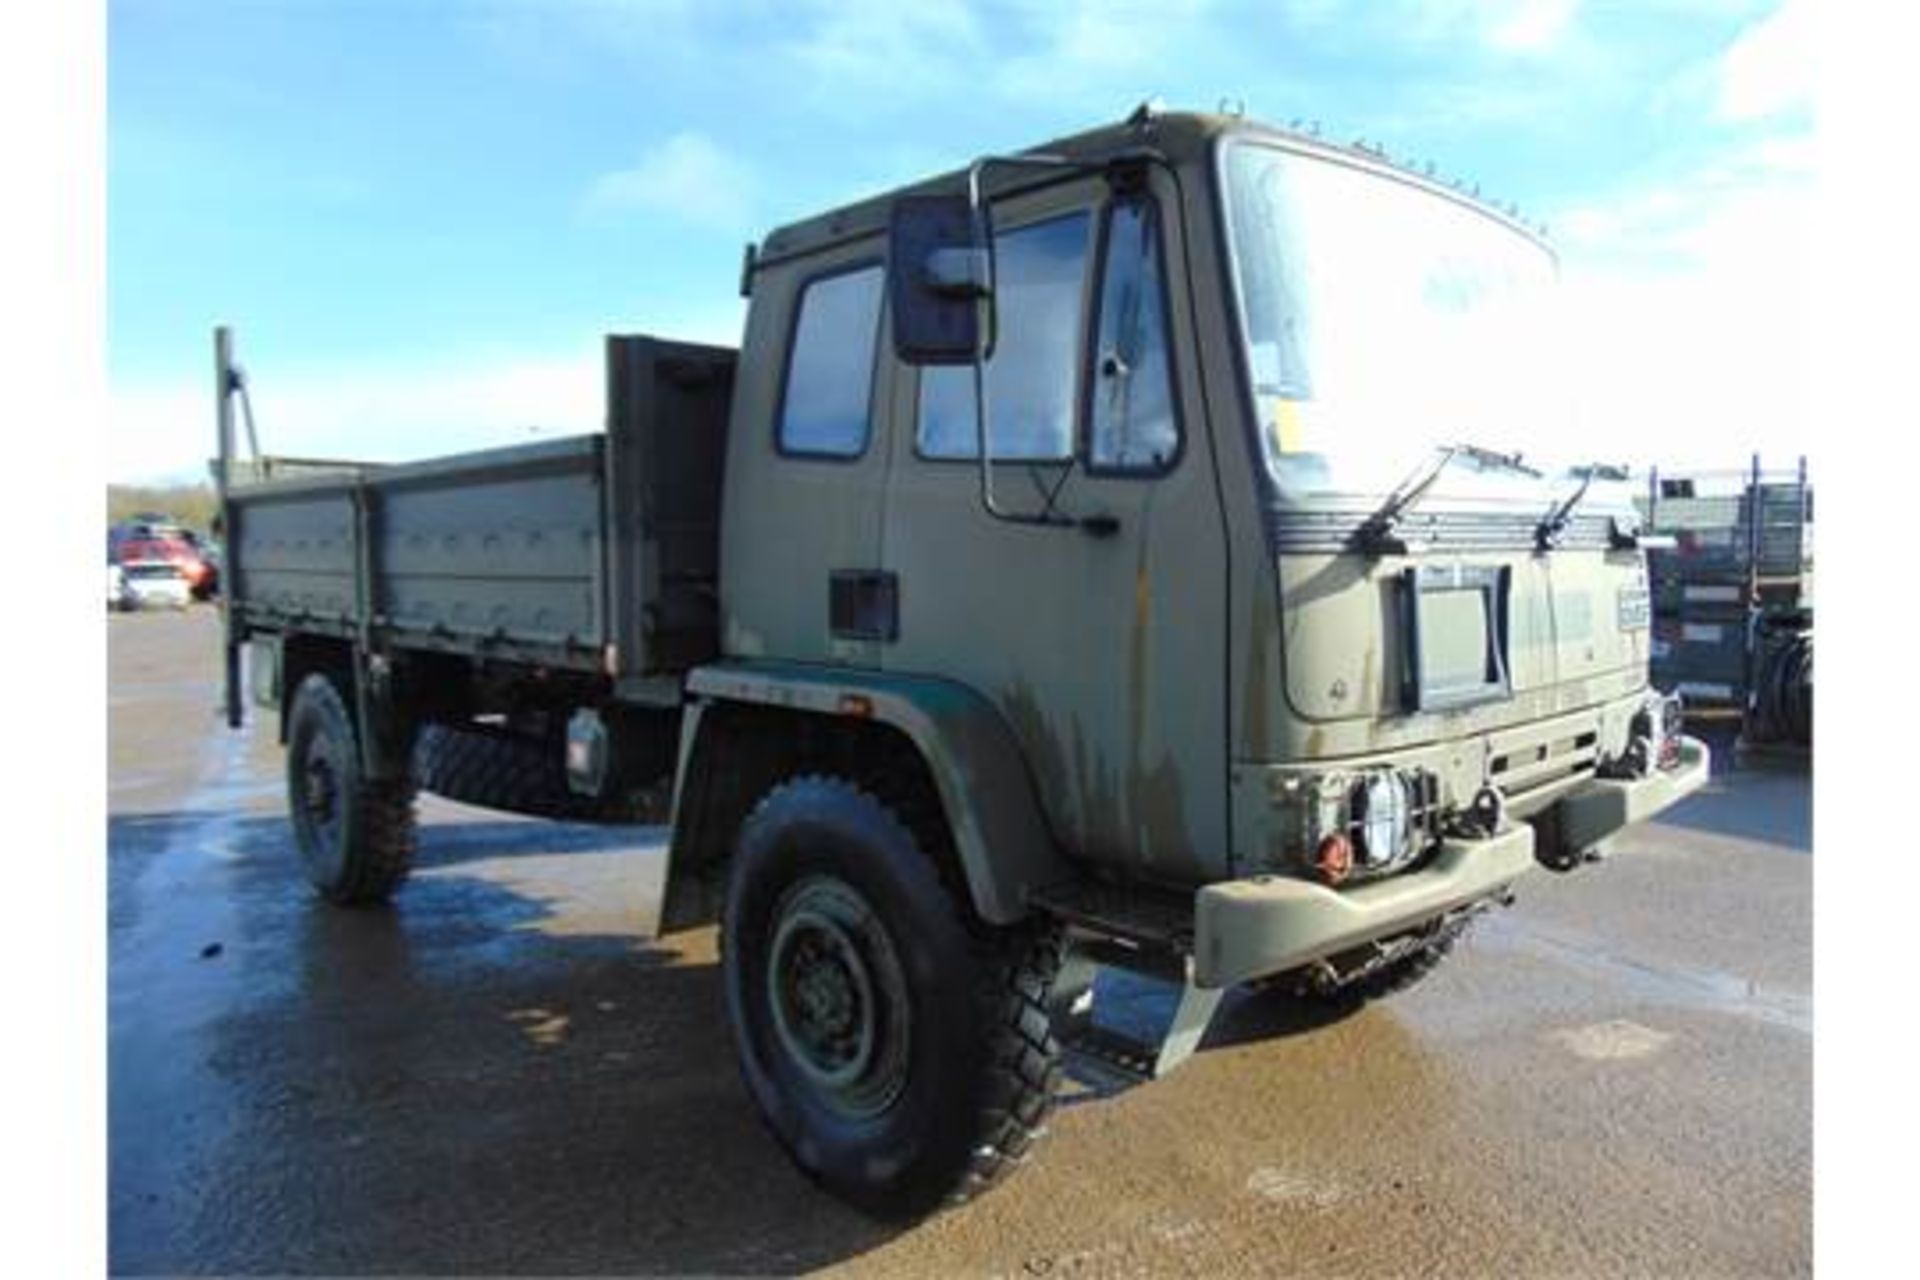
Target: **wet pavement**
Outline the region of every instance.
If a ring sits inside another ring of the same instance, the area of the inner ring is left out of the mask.
[[[631,927],[660,877],[661,831],[537,823],[423,797],[419,870],[391,908],[343,912],[318,902],[300,880],[283,815],[273,719],[230,734],[216,722],[217,617],[199,610],[109,617],[109,1251],[115,1273],[789,1273],[829,1267],[868,1274],[1795,1274],[1811,1270],[1811,790],[1802,770],[1746,761],[1662,823],[1636,831],[1605,864],[1567,878],[1538,873],[1423,986],[1345,1017],[1310,1016],[1276,998],[1230,998],[1202,1051],[1170,1079],[1128,1091],[1075,1085],[1032,1167],[974,1206],[904,1230],[867,1221],[811,1187],[763,1132],[734,1070],[710,931],[649,945]]]

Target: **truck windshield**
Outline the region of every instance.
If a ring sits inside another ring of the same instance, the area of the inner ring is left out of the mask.
[[[1344,164],[1238,139],[1228,143],[1224,161],[1231,241],[1253,398],[1268,467],[1283,504],[1382,496],[1439,445],[1462,443],[1524,455],[1531,465],[1565,460],[1566,406],[1548,305],[1556,269],[1547,251],[1485,214],[1414,185]],[[1542,482],[1517,468],[1449,468],[1434,496],[1539,503]]]

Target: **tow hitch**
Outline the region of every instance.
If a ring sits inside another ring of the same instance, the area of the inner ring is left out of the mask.
[[[1419,952],[1430,951],[1438,958],[1455,947],[1478,916],[1496,906],[1510,907],[1516,899],[1511,889],[1507,889],[1455,910],[1424,927],[1393,938],[1378,940],[1346,952],[1315,961],[1292,974],[1279,975],[1269,981],[1275,985],[1283,984],[1300,993],[1324,997],[1357,987]]]

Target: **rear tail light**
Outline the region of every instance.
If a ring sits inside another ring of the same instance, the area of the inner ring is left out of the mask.
[[[1680,762],[1682,732],[1684,725],[1684,708],[1679,695],[1675,694],[1664,698],[1657,714],[1657,756],[1659,767],[1666,769],[1677,767]]]
[[[1680,764],[1684,709],[1679,696],[1655,693],[1649,697],[1634,714],[1629,724],[1627,745],[1621,754],[1602,763],[1600,774],[1605,777],[1630,778],[1645,777],[1657,770],[1675,768]]]

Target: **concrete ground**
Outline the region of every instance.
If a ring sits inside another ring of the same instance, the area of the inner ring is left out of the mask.
[[[637,906],[658,887],[660,832],[543,824],[424,798],[419,869],[392,908],[345,912],[321,905],[300,880],[284,818],[272,720],[229,734],[215,721],[217,617],[202,610],[109,618],[110,1261],[113,1272],[543,1273],[1192,1274],[1792,1274],[1811,1270],[1811,791],[1804,771],[1742,766],[1663,821],[1634,832],[1606,864],[1567,878],[1538,873],[1422,987],[1340,1019],[1314,1019],[1274,999],[1232,999],[1197,1056],[1168,1080],[1123,1091],[1076,1087],[1033,1166],[976,1205],[905,1230],[873,1224],[811,1187],[764,1132],[734,1071],[710,931],[654,947],[632,933]]]

